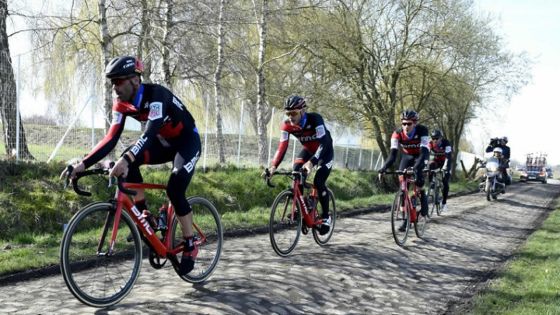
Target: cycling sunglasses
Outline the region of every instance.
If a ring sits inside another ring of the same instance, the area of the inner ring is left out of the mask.
[[[287,116],[295,116],[299,114],[300,112],[300,110],[295,110],[291,111],[286,111],[285,114]]]

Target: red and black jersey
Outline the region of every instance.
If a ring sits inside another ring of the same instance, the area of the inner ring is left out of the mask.
[[[446,159],[450,158],[450,155],[452,151],[452,147],[450,143],[447,139],[442,139],[439,141],[431,141],[429,145],[429,147],[434,156],[433,160],[440,163],[444,163]]]
[[[294,135],[308,152],[314,154],[310,160],[314,165],[317,165],[319,160],[323,160],[333,154],[333,150],[332,139],[330,133],[325,126],[323,119],[318,113],[304,113],[299,125],[293,125],[286,119],[281,125],[281,131],[280,142],[271,164],[276,167],[280,164],[283,159],[289,144],[289,136],[290,134]]]
[[[108,154],[115,146],[124,128],[126,117],[129,116],[141,122],[147,121],[145,131],[129,151],[136,157],[143,153],[152,143],[157,138],[168,139],[172,139],[186,133],[197,132],[194,119],[190,113],[179,99],[173,93],[163,86],[155,84],[141,84],[137,93],[132,103],[122,102],[115,100],[112,109],[112,121],[108,132],[105,136],[88,155],[84,158],[83,162],[86,168],[94,164]]]
[[[396,149],[401,148],[404,154],[413,155],[420,155],[421,151],[421,147],[426,147],[429,151],[429,133],[427,127],[419,124],[414,128],[410,134],[405,133],[402,128],[400,128],[393,132],[391,139],[391,149]]]

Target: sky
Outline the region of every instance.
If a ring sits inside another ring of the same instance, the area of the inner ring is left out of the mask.
[[[488,104],[502,109],[503,115],[503,123],[481,119],[476,120],[470,127],[469,138],[481,154],[482,146],[481,139],[499,136],[507,136],[513,159],[523,162],[528,153],[537,152],[547,153],[549,165],[560,165],[560,146],[555,143],[555,135],[560,130],[555,120],[560,118],[559,94],[560,48],[560,1],[552,0],[475,0],[475,5],[479,11],[489,12],[495,19],[496,33],[502,36],[509,50],[515,53],[527,52],[529,56],[534,62],[531,72],[532,80],[516,95],[508,102],[504,100],[502,104]]]

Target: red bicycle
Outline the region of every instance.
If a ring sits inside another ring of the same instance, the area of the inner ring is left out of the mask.
[[[62,275],[67,286],[73,295],[84,304],[96,307],[104,307],[118,303],[131,291],[139,275],[143,256],[141,239],[147,245],[149,252],[148,258],[151,266],[157,269],[162,269],[168,259],[177,273],[179,269],[180,256],[183,249],[183,236],[170,201],[165,212],[163,227],[156,228],[152,226],[135,206],[129,196],[136,193],[129,189],[154,189],[165,190],[167,186],[147,183],[140,184],[126,183],[119,177],[115,197],[107,202],[94,202],[79,210],[69,222],[64,232],[61,244],[60,261]],[[216,268],[221,254],[223,242],[222,226],[219,213],[211,202],[201,197],[192,197],[187,199],[193,210],[195,238],[199,249],[194,271],[180,277],[186,282],[199,283],[207,279]],[[78,174],[72,181],[73,188],[78,195],[91,196],[89,192],[81,190],[78,186],[78,180],[83,177],[96,174],[109,175],[109,168],[89,170]]]
[[[332,191],[328,188],[329,199],[330,229],[328,233],[321,235],[318,229],[323,222],[317,207],[322,205],[318,202],[317,191],[315,187],[305,182],[306,174],[301,171],[295,171],[285,172],[277,171],[272,175],[284,175],[292,179],[292,186],[278,194],[273,203],[269,223],[269,233],[272,246],[275,252],[280,256],[284,257],[290,254],[295,248],[302,232],[306,235],[311,228],[314,239],[318,245],[324,246],[332,237],[336,221],[336,209],[334,195]],[[300,189],[302,183],[305,188],[311,188],[311,194],[305,195]],[[271,176],[266,176],[267,186],[275,187],[271,182]]]
[[[417,207],[421,202],[420,188],[415,185],[414,170],[408,169],[403,171],[385,172],[385,174],[397,174],[399,179],[400,186],[399,190],[396,194],[391,210],[391,223],[392,233],[396,244],[403,247],[407,239],[411,224],[414,223],[414,227],[417,237],[422,238],[426,229],[427,217],[419,214]],[[412,184],[412,188],[409,188]]]

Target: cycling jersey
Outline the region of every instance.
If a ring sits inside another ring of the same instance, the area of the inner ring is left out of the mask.
[[[412,130],[410,134],[406,134],[402,128],[400,128],[393,132],[391,139],[391,149],[396,149],[400,146],[404,154],[415,155],[419,155],[421,152],[421,147],[424,147],[429,150],[429,136],[428,129],[424,126],[419,124]]]
[[[447,139],[441,139],[441,141],[432,141],[429,143],[429,147],[434,156],[433,160],[437,162],[442,165],[443,165],[446,159],[451,160],[451,157],[452,147],[450,143]]]
[[[283,159],[289,144],[289,135],[292,134],[299,140],[305,150],[314,155],[308,159],[316,166],[321,160],[324,163],[332,163],[333,151],[332,139],[330,133],[325,126],[323,119],[318,113],[304,113],[299,125],[293,125],[287,120],[282,123],[281,130],[280,142],[271,164],[276,167],[280,164]]]
[[[129,116],[141,122],[147,121],[145,131],[136,142],[129,150],[133,155],[136,158],[143,154],[152,144],[157,139],[165,144],[168,140],[172,140],[182,135],[188,138],[194,133],[198,134],[193,117],[183,104],[173,93],[163,86],[154,84],[141,84],[132,103],[122,102],[115,100],[112,109],[112,120],[110,128],[105,136],[88,155],[84,158],[83,162],[87,168],[94,164],[108,154],[115,146],[124,128],[126,117]]]

